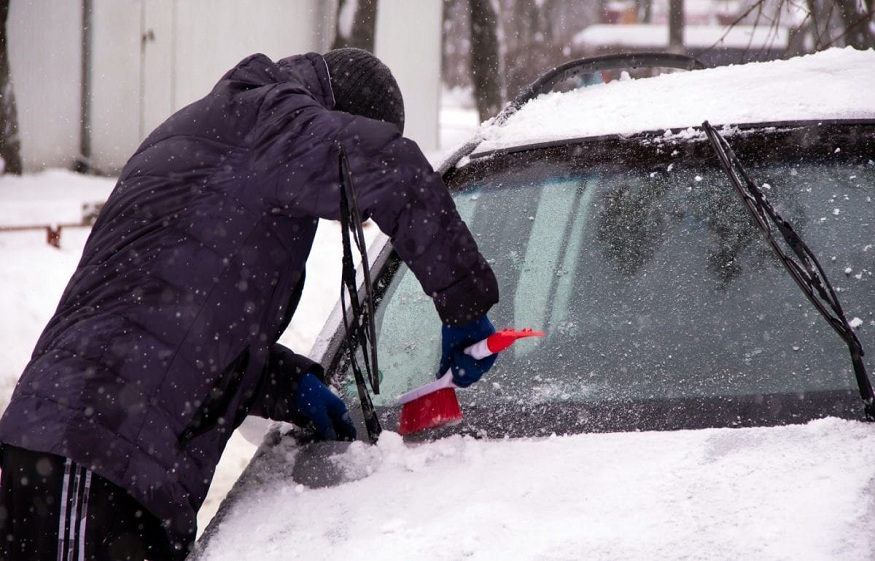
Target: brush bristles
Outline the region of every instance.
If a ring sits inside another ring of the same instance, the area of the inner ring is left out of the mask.
[[[447,387],[422,396],[403,405],[400,418],[399,434],[406,435],[445,425],[459,423],[463,417],[454,387]]]

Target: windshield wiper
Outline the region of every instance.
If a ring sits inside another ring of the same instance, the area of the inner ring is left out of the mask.
[[[775,211],[760,189],[750,178],[727,142],[706,120],[702,126],[723,167],[745,206],[787,270],[809,300],[845,342],[849,349],[856,379],[863,402],[866,420],[875,422],[875,394],[862,360],[864,353],[862,346],[847,319],[836,295],[817,259],[788,222]],[[784,251],[773,235],[772,224],[776,228],[792,251],[793,257]]]
[[[342,144],[338,142],[339,151],[340,199],[341,230],[343,247],[341,301],[350,367],[354,375],[370,444],[376,444],[382,429],[366,385],[365,376],[356,359],[356,349],[360,344],[367,377],[374,394],[379,394],[379,373],[376,347],[377,343],[374,319],[374,297],[362,220],[347,154]],[[363,277],[364,299],[360,295],[356,285],[356,274],[350,240],[350,229],[352,233],[352,238],[361,256]],[[352,318],[348,317],[345,293],[349,295]]]

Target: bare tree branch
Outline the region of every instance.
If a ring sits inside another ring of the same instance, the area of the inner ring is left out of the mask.
[[[837,0],[837,6],[841,19],[844,24],[844,32],[839,35],[836,40],[843,39],[846,45],[859,49],[866,49],[874,46],[872,33],[870,31],[867,24],[871,22],[873,17],[873,11],[871,6],[865,6],[862,14],[857,11],[857,4],[856,0]],[[870,0],[869,4],[873,4]]]

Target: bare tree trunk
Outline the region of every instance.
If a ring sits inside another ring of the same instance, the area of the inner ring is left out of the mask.
[[[475,98],[480,121],[484,121],[496,115],[502,104],[500,76],[500,64],[497,31],[497,19],[496,14],[489,0],[469,0],[469,8],[471,32],[471,71]]]
[[[20,144],[18,135],[17,111],[12,86],[8,56],[8,44],[6,26],[9,9],[9,0],[0,0],[0,156],[5,164],[5,173],[22,174],[22,163],[20,155]]]
[[[358,48],[373,52],[375,40],[375,29],[378,0],[339,0],[336,21],[336,33],[331,49],[351,47]]]
[[[669,0],[669,50],[676,52],[683,52],[684,48],[684,0]]]
[[[443,0],[442,79],[448,88],[466,87],[472,84],[470,68],[470,33],[469,10],[467,0]]]
[[[507,50],[504,57],[503,73],[507,98],[512,99],[542,73],[558,63],[560,53],[556,46],[546,42],[546,32],[542,27],[543,18],[541,14],[544,4],[539,2],[502,0],[502,9],[505,13],[504,19],[505,39],[507,43]]]
[[[637,18],[640,23],[651,23],[652,17],[652,8],[653,0],[636,0],[636,12]]]

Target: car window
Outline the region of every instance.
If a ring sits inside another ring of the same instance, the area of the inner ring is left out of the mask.
[[[494,407],[522,404],[654,400],[839,390],[855,388],[847,347],[801,293],[754,226],[715,160],[702,157],[657,164],[629,160],[597,161],[529,157],[465,183],[455,195],[457,205],[498,276],[502,299],[490,315],[496,327],[529,327],[546,331],[545,339],[521,341],[504,354],[484,382],[458,393],[463,406]],[[873,299],[873,192],[875,164],[837,156],[814,161],[774,158],[752,165],[749,170],[773,203],[817,255],[834,285],[866,348],[874,319],[868,310]],[[389,408],[397,395],[428,381],[437,373],[440,323],[431,302],[403,265],[390,283],[378,312],[378,348],[384,390],[375,403]]]

